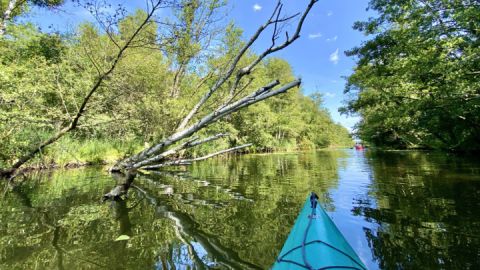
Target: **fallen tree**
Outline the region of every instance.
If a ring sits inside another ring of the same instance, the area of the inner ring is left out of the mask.
[[[302,12],[289,16],[282,14],[283,3],[278,1],[271,15],[264,24],[259,27],[252,36],[234,56],[230,59],[229,64],[225,69],[218,72],[217,78],[212,85],[180,122],[175,132],[166,138],[136,154],[120,161],[111,168],[110,172],[119,172],[127,174],[140,169],[149,170],[157,169],[167,166],[189,165],[193,162],[206,159],[214,156],[239,150],[250,146],[250,144],[241,145],[196,158],[184,158],[177,153],[192,147],[225,137],[224,133],[202,139],[194,135],[201,130],[220,119],[253,104],[286,92],[291,89],[300,86],[301,80],[297,79],[282,85],[279,80],[271,82],[248,94],[242,94],[244,89],[249,86],[250,81],[245,83],[247,76],[268,56],[287,47],[300,37],[301,30],[307,16],[318,0],[311,0]],[[245,66],[239,67],[239,63],[248,51],[264,32],[271,31],[271,44]],[[214,94],[223,88],[229,89],[219,98],[223,100],[219,106],[193,121],[197,115]],[[286,24],[291,22],[294,18],[298,18],[292,35],[283,30]],[[284,34],[284,41],[279,41]],[[211,76],[211,72],[205,76]],[[113,189],[122,189],[116,187]]]

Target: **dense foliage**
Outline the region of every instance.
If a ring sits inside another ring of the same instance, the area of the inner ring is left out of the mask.
[[[354,72],[348,79],[346,91],[350,96],[344,111],[359,114],[363,119],[357,126],[359,137],[378,146],[400,148],[410,148],[415,147],[456,150],[480,150],[480,5],[478,1],[458,0],[447,1],[441,0],[421,0],[399,1],[372,0],[369,7],[379,14],[366,22],[359,22],[354,25],[356,29],[372,36],[370,40],[346,53],[357,58],[357,66]]]
[[[125,53],[112,74],[104,80],[84,111],[76,129],[41,153],[33,162],[65,164],[72,162],[101,162],[114,160],[137,151],[147,144],[171,134],[188,111],[214,82],[212,78],[200,79],[212,67],[222,66],[240,48],[242,31],[230,23],[221,31],[198,29],[198,25],[209,23],[187,6],[174,17],[183,24],[172,24],[169,28],[151,23],[136,37],[135,44]],[[70,122],[101,71],[106,69],[115,61],[116,47],[127,39],[146,15],[142,10],[119,20],[115,36],[109,36],[97,25],[86,23],[79,26],[74,33],[44,33],[31,24],[10,24],[4,37],[0,39],[0,162],[0,167],[6,167]],[[233,146],[240,142],[253,142],[252,151],[288,150],[351,145],[351,140],[347,130],[332,121],[326,109],[322,107],[321,94],[306,97],[297,89],[258,105],[247,108],[202,131],[206,136],[227,130],[230,134],[229,138],[197,149],[190,155],[199,155],[218,147]],[[251,92],[279,77],[286,81],[294,76],[288,63],[280,59],[270,58],[248,75],[250,79],[243,92]],[[228,89],[224,89],[195,117],[200,117],[221,104],[228,95]],[[211,12],[217,12],[222,6],[221,1],[193,1]],[[215,46],[203,41],[215,39]],[[246,58],[255,58],[254,52],[249,52]]]

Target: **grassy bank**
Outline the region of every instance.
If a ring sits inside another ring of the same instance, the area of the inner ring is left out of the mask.
[[[145,144],[139,140],[124,140],[103,138],[85,139],[79,139],[66,136],[57,143],[49,147],[29,163],[25,168],[30,169],[62,168],[77,167],[91,165],[106,165],[115,163],[118,160],[138,152],[144,149]],[[314,150],[317,149],[312,143],[309,148],[304,144],[296,145],[292,143],[275,146],[267,150],[257,147],[252,147],[248,149],[248,153],[260,154],[293,152]],[[201,156],[222,149],[229,147],[226,142],[216,142],[209,146],[205,145],[190,154],[196,156]]]
[[[109,139],[75,139],[67,136],[57,143],[48,148],[29,163],[27,167],[33,168],[72,167],[90,165],[111,164],[127,155],[137,152],[143,149],[143,144],[136,140],[125,141]]]

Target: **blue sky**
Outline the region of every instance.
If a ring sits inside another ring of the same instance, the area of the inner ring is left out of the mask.
[[[354,66],[354,60],[345,56],[343,52],[361,44],[367,38],[361,33],[352,29],[354,21],[365,20],[373,14],[366,11],[368,0],[333,0],[327,1],[323,0],[318,2],[309,15],[304,25],[301,38],[289,47],[275,55],[287,60],[292,66],[296,75],[303,79],[303,91],[307,95],[315,91],[323,93],[326,106],[329,110],[334,120],[351,129],[358,120],[358,117],[347,117],[339,114],[338,109],[342,104],[345,81],[342,77],[351,74]],[[234,1],[232,12],[235,23],[245,30],[246,36],[254,31],[271,13],[276,2],[272,0],[245,0],[241,1]],[[309,2],[305,0],[284,0],[287,12],[294,12],[302,9]],[[267,46],[269,41],[267,37],[263,46]]]
[[[354,64],[354,59],[345,56],[344,52],[360,44],[367,39],[363,34],[352,29],[353,22],[360,20],[365,20],[373,14],[366,11],[368,0],[324,0],[318,2],[311,12],[304,25],[300,39],[290,46],[274,55],[287,60],[292,66],[295,74],[303,79],[303,91],[307,95],[315,91],[323,93],[325,104],[335,121],[350,129],[359,118],[353,117],[347,117],[339,114],[338,110],[344,99],[343,92],[345,81],[342,77],[351,74]],[[229,18],[244,30],[244,34],[247,39],[270,15],[277,1],[271,0],[230,0]],[[79,7],[74,7],[69,1],[62,11],[54,12],[42,10],[35,10],[24,19],[36,23],[45,30],[49,25],[58,30],[73,30],[79,22],[92,19],[88,12]],[[309,0],[284,0],[286,14],[292,14],[303,9]],[[270,37],[266,35],[253,49],[259,51],[269,45]],[[114,1],[115,3],[124,2],[129,9],[135,7],[136,3],[144,3],[144,1]]]

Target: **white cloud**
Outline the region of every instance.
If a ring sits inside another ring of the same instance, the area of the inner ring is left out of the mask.
[[[339,49],[337,48],[335,52],[334,52],[330,55],[329,59],[332,63],[337,64],[339,60]]]
[[[310,39],[314,39],[322,37],[322,34],[320,33],[311,33],[313,34],[309,34],[308,37]]]
[[[337,34],[336,36],[335,36],[331,38],[327,38],[326,41],[329,42],[333,42],[337,40],[338,38]]]
[[[256,12],[261,10],[262,8],[263,7],[258,4],[254,4],[253,6],[253,10]]]
[[[336,96],[336,94],[334,93],[328,92],[326,92],[324,93],[325,97],[332,98]]]
[[[333,14],[333,12],[332,11],[328,11],[327,14],[327,16],[332,16]]]

